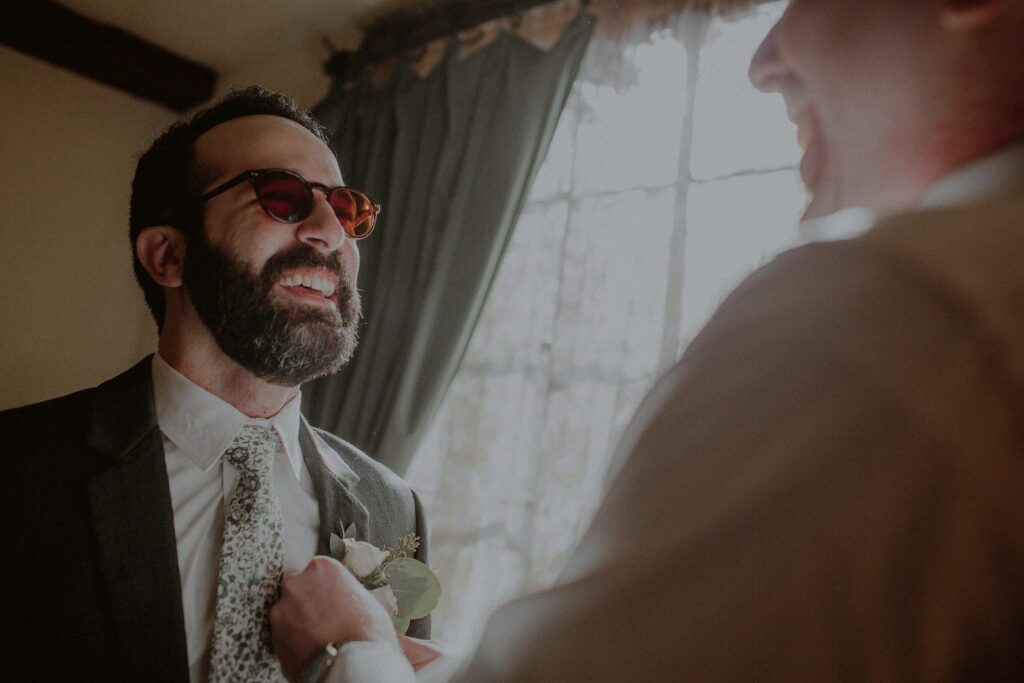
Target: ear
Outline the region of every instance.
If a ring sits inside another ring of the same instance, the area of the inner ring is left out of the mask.
[[[176,288],[182,286],[186,241],[183,234],[174,227],[164,225],[147,227],[140,232],[135,241],[135,252],[140,262],[152,279],[163,287]]]
[[[991,24],[998,19],[1009,6],[1011,0],[942,0],[942,24],[947,30],[959,32],[968,32],[977,30]]]

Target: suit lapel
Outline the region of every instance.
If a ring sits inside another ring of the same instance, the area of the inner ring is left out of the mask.
[[[368,537],[370,520],[367,509],[356,497],[352,491],[359,478],[351,470],[335,473],[327,465],[324,457],[339,457],[325,444],[322,446],[331,452],[322,454],[316,438],[311,427],[303,418],[300,430],[300,444],[305,464],[310,474],[317,500],[320,524],[318,539],[317,555],[329,555],[329,539],[332,532],[341,535],[341,528],[354,524],[357,531],[357,539],[364,540]]]
[[[90,447],[111,457],[111,466],[93,477],[88,486],[98,552],[127,677],[133,680],[188,680],[188,665],[173,513],[160,430],[157,425],[152,393],[149,357],[125,373],[98,387],[88,441]]]

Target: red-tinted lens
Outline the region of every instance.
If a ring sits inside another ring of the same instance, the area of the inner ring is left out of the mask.
[[[377,206],[362,192],[348,188],[335,188],[330,194],[328,199],[347,235],[353,239],[361,239],[369,235],[373,230],[377,215]]]
[[[303,220],[309,215],[312,207],[312,192],[300,179],[284,174],[267,174],[259,177],[255,182],[257,195],[264,210],[275,219],[288,223],[293,223]]]

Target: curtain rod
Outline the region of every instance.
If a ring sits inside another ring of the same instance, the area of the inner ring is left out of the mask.
[[[556,0],[444,0],[427,5],[419,5],[398,12],[371,25],[367,31],[361,48],[355,52],[335,51],[323,67],[331,77],[342,78],[365,66],[423,46],[433,41],[480,25],[489,21],[517,14],[541,5],[551,3]]]

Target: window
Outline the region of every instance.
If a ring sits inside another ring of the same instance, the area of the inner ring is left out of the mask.
[[[431,561],[446,590],[435,616],[435,636],[454,644],[471,645],[496,603],[551,584],[595,511],[618,437],[655,378],[672,364],[725,295],[748,273],[798,241],[796,225],[807,198],[796,171],[800,152],[780,97],[758,93],[745,77],[751,55],[785,6],[774,2],[734,20],[685,15],[669,28],[639,30],[624,40],[595,37],[461,367],[440,414],[414,460],[408,478],[424,500],[431,527]]]

